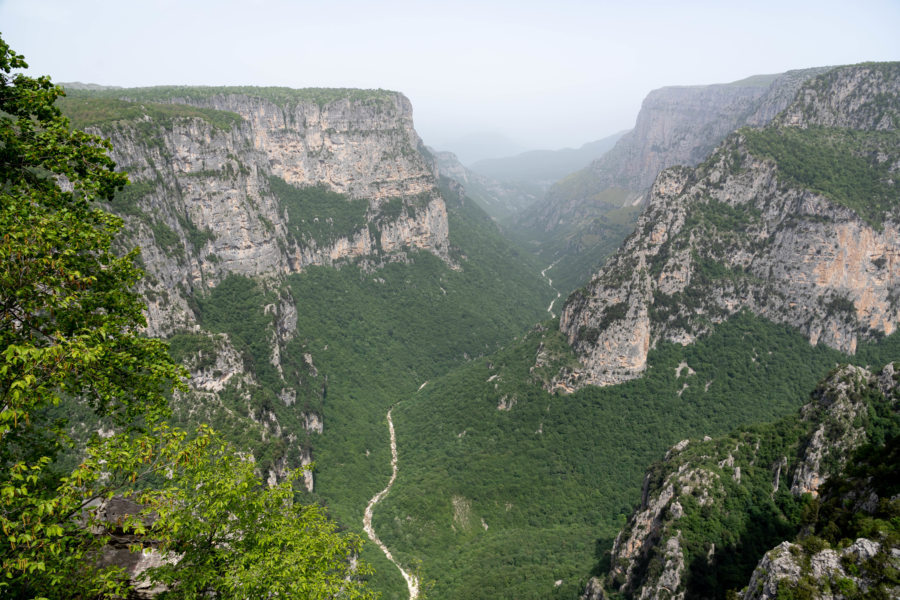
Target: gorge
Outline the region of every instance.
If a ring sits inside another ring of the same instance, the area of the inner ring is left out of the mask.
[[[383,598],[413,598],[421,587],[429,598],[769,597],[780,585],[823,589],[851,577],[846,554],[865,555],[852,589],[897,591],[890,575],[876,575],[873,560],[897,570],[894,525],[873,525],[857,532],[840,517],[804,522],[827,546],[807,543],[795,518],[821,482],[856,479],[852,472],[807,477],[793,497],[786,482],[812,460],[804,452],[838,396],[854,403],[853,419],[864,423],[855,445],[829,467],[863,451],[873,470],[894,464],[881,454],[897,437],[896,368],[900,356],[900,66],[895,63],[812,69],[718,86],[666,90],[651,93],[636,127],[587,170],[555,184],[543,201],[478,178],[427,148],[413,129],[412,104],[402,94],[379,90],[202,87],[70,90],[60,106],[75,125],[110,138],[113,157],[133,182],[108,207],[127,223],[122,247],[141,246],[148,334],[168,339],[174,356],[192,372],[188,390],[171,399],[176,423],[208,422],[251,454],[270,484],[294,468],[314,463],[304,480],[304,499],[322,503],[344,528],[367,533],[373,542],[361,557],[376,567],[370,582]],[[729,499],[757,494],[728,517],[742,522],[764,508],[774,528],[750,539],[728,536],[703,522],[728,522],[720,513]],[[818,571],[815,579],[797,567],[798,581],[766,579],[784,559],[834,555],[845,570]],[[897,491],[887,485],[875,493],[872,521],[890,522]],[[551,232],[538,245],[512,232],[510,222]],[[821,507],[839,497],[832,487],[821,491]],[[832,442],[847,432],[822,425]],[[719,558],[747,552],[740,566]]]

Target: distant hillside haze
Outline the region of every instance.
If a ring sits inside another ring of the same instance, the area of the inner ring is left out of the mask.
[[[566,148],[558,150],[534,150],[507,157],[483,159],[471,164],[470,168],[477,173],[499,181],[533,184],[548,187],[557,181],[574,172],[583,169],[609,151],[627,131],[623,130],[605,138],[587,143],[578,148]]]
[[[428,144],[440,150],[453,152],[462,164],[468,166],[485,159],[512,156],[529,150],[523,143],[512,139],[498,132],[482,132],[469,133],[459,137],[440,139],[425,139]]]

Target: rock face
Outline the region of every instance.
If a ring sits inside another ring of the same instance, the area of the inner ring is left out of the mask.
[[[877,378],[864,369],[856,367],[846,367],[838,371],[813,393],[813,401],[805,406],[801,412],[802,421],[813,425],[812,432],[808,436],[800,462],[796,466],[790,489],[791,493],[797,496],[808,493],[815,497],[819,488],[835,470],[843,470],[853,451],[865,442],[867,436],[865,423],[869,408],[859,390],[873,389],[890,399],[896,386],[894,365],[889,364]]]
[[[96,517],[105,527],[96,527],[93,531],[96,535],[106,537],[106,542],[99,550],[98,567],[117,567],[123,570],[125,575],[133,587],[129,596],[141,600],[154,598],[166,590],[164,585],[150,583],[144,574],[149,569],[173,563],[178,557],[160,551],[157,544],[145,536],[136,535],[123,526],[124,522],[140,513],[142,506],[132,501],[117,496],[102,501],[97,508]]]
[[[192,421],[200,418],[266,440],[277,440],[282,449],[262,467],[268,481],[277,481],[289,467],[311,463],[308,435],[321,433],[324,425],[318,413],[327,385],[309,354],[285,376],[284,350],[296,333],[298,307],[279,281],[312,265],[337,265],[352,261],[373,269],[392,261],[405,261],[407,249],[427,250],[450,264],[447,210],[438,188],[437,169],[413,128],[411,103],[402,94],[377,90],[291,90],[280,88],[148,88],[72,91],[74,118],[88,111],[87,130],[111,139],[113,160],[128,173],[132,183],[110,206],[125,219],[127,247],[140,246],[145,276],[141,289],[147,301],[147,334],[171,339],[192,375],[190,392],[173,406],[177,416]],[[273,391],[279,400],[251,409],[261,383],[230,336],[201,328],[197,301],[232,275],[253,279],[269,303],[264,307],[271,357],[281,388]],[[312,472],[305,473],[307,488],[312,489]],[[289,428],[283,416],[291,415]]]
[[[796,102],[764,130],[742,130],[730,136],[697,168],[676,167],[659,174],[650,192],[648,205],[631,236],[585,288],[571,295],[562,311],[560,327],[583,362],[583,369],[560,374],[559,381],[570,387],[613,384],[636,377],[645,369],[647,352],[660,339],[686,344],[741,309],[800,329],[813,344],[822,343],[853,355],[860,340],[892,333],[900,322],[900,229],[898,120],[895,116],[900,105],[900,65],[891,65],[843,67],[811,81],[800,91]],[[798,182],[798,169],[773,159],[766,143],[788,138],[796,142],[789,155],[812,161],[823,153],[839,161],[858,161],[861,166],[853,186],[873,186],[875,197],[854,201],[831,186]],[[834,139],[850,139],[837,152]],[[878,132],[866,129],[875,122]]]
[[[539,250],[543,261],[548,265],[560,260],[553,273],[557,286],[568,292],[584,285],[633,230],[641,210],[648,202],[651,185],[661,170],[676,165],[696,166],[729,134],[740,126],[763,126],[791,102],[802,82],[825,69],[812,69],[768,76],[758,76],[729,84],[664,88],[651,92],[644,102],[634,129],[624,135],[610,151],[587,167],[560,180],[548,190],[543,200],[514,216],[515,230]]]
[[[811,599],[819,600],[854,597],[858,594],[874,593],[885,594],[880,597],[899,597],[900,585],[884,585],[880,577],[867,572],[867,567],[873,563],[881,563],[896,571],[900,566],[900,552],[895,548],[885,548],[883,544],[864,538],[859,538],[851,545],[838,551],[830,549],[812,552],[797,544],[784,542],[766,554],[755,571],[743,596],[743,600],[768,600],[785,596],[785,590],[795,590],[797,582],[803,581],[803,589]]]
[[[567,223],[577,223],[596,211],[596,199],[606,189],[624,190],[623,203],[640,202],[661,170],[676,165],[696,166],[731,132],[743,126],[763,126],[790,104],[802,83],[826,69],[807,69],[778,75],[758,76],[727,84],[700,86],[667,87],[650,92],[642,104],[634,129],[623,136],[612,150],[583,170],[551,189],[536,218],[548,229]]]
[[[898,457],[883,443],[873,439],[875,414],[897,423],[900,404],[897,365],[889,364],[877,375],[859,367],[846,366],[835,370],[816,390],[798,415],[775,425],[722,438],[679,442],[646,476],[640,507],[614,542],[607,587],[630,598],[652,599],[718,596],[725,591],[745,587],[744,600],[776,597],[780,587],[806,585],[821,592],[811,597],[831,598],[823,590],[840,588],[866,590],[893,585],[875,572],[875,565],[885,561],[896,569],[900,554],[895,538],[861,539],[834,549],[813,534],[821,530],[839,538],[853,530],[835,532],[830,529],[841,523],[828,506],[843,506],[852,515],[871,514],[899,501],[892,487],[873,488],[872,476],[845,479],[846,466],[856,450],[875,441],[868,454],[883,469]],[[832,525],[806,521],[805,534],[798,523],[790,523],[790,507],[820,501],[819,515],[832,519]],[[599,579],[591,582],[584,597],[603,597]],[[809,491],[821,496],[816,501],[798,499]],[[781,540],[793,538],[802,533],[800,545]],[[764,555],[766,542],[778,547]],[[782,480],[794,481],[789,494]],[[830,487],[825,484],[837,480],[841,483]]]
[[[133,202],[125,210],[142,215],[129,221],[133,241],[141,245],[152,292],[166,291],[168,296],[162,304],[151,301],[148,330],[151,335],[166,335],[195,323],[182,291],[214,286],[230,273],[251,276],[286,274],[314,265],[328,265],[347,260],[367,260],[375,264],[396,259],[404,247],[426,249],[446,259],[448,247],[447,210],[438,192],[433,164],[420,152],[421,142],[413,128],[411,104],[401,93],[375,92],[358,100],[350,93],[323,105],[300,96],[278,102],[250,91],[240,94],[224,89],[194,96],[188,87],[183,97],[169,98],[175,102],[237,114],[241,119],[229,128],[217,126],[200,118],[171,120],[124,120],[98,126],[94,131],[112,139],[112,157],[131,177]],[[307,216],[290,193],[293,188],[326,190],[336,193],[325,198],[335,206]],[[120,98],[141,97],[142,90],[120,90]]]

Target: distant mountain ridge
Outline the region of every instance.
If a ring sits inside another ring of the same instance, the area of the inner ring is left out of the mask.
[[[570,174],[585,167],[593,161],[598,159],[608,152],[627,131],[622,131],[605,138],[587,143],[578,148],[567,148],[556,150],[535,150],[503,158],[482,159],[470,165],[470,169],[480,174],[502,182],[514,182],[532,184],[546,189],[557,181]]]
[[[496,131],[481,131],[470,133],[450,139],[441,139],[436,142],[430,138],[427,143],[444,151],[453,152],[463,164],[468,165],[484,159],[515,155],[527,150],[527,146]]]
[[[591,200],[598,192],[611,188],[627,191],[626,202],[632,202],[647,191],[660,171],[674,165],[694,166],[703,160],[724,137],[739,127],[765,125],[790,103],[804,81],[829,69],[824,67],[787,72],[780,75],[755,76],[732,83],[701,86],[678,86],[661,88],[650,92],[644,100],[634,128],[623,136],[612,150],[580,173],[548,192],[546,205],[538,209],[547,229],[572,221],[582,214],[589,214]]]
[[[900,262],[897,258],[900,220],[900,62],[837,68],[808,81],[796,96],[796,101],[763,130],[744,129],[730,136],[698,168],[674,167],[661,173],[649,194],[649,204],[632,235],[586,287],[568,297],[559,325],[582,360],[584,368],[560,375],[560,384],[569,387],[589,384],[606,385],[634,378],[645,369],[647,352],[661,339],[688,344],[736,311],[747,309],[763,317],[797,327],[813,344],[822,343],[852,355],[860,341],[890,334],[900,325]]]
[[[504,222],[541,199],[543,192],[539,186],[524,182],[502,181],[480,174],[462,164],[454,153],[446,151],[439,151],[429,148],[440,174],[453,180],[463,187],[465,194],[473,200],[497,222]]]
[[[803,82],[828,68],[815,68],[774,75],[755,76],[732,83],[701,86],[666,87],[650,92],[643,103],[634,128],[623,136],[610,151],[587,167],[560,180],[548,190],[543,201],[535,203],[515,217],[513,227],[527,242],[538,248],[542,262],[548,264],[562,259],[555,275],[562,289],[572,290],[584,284],[633,229],[640,207],[646,203],[647,193],[657,174],[664,168],[675,165],[696,166],[728,134],[740,126],[762,126],[789,104]]]

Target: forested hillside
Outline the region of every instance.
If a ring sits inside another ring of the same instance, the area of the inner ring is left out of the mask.
[[[893,246],[896,239],[896,65],[852,67],[817,80],[771,126],[733,133],[696,168],[667,170],[657,179],[636,231],[588,285],[567,298],[562,320],[551,319],[546,308],[556,295],[546,279],[588,268],[595,255],[560,253],[550,267],[503,233],[457,181],[438,175],[438,162],[416,136],[407,98],[380,90],[291,90],[284,88],[161,88],[80,91],[59,104],[77,123],[112,139],[114,157],[133,182],[106,206],[124,218],[123,248],[140,244],[149,333],[168,339],[173,354],[193,374],[188,388],[172,397],[175,421],[185,425],[208,421],[239,447],[252,452],[259,475],[274,485],[294,466],[316,463],[303,482],[305,499],[320,501],[346,529],[361,532],[364,507],[392,476],[386,412],[392,407],[399,454],[399,478],[374,512],[374,528],[403,566],[417,570],[426,591],[436,598],[575,598],[590,574],[605,574],[612,541],[641,500],[642,473],[680,439],[728,435],[733,429],[790,417],[836,364],[885,365],[900,355]],[[625,206],[612,190],[617,209],[594,231],[591,246],[612,251],[642,206]],[[409,597],[399,573],[372,544],[361,555],[377,569],[370,582],[387,599]],[[837,87],[852,89],[863,102],[834,103]],[[763,115],[790,103],[779,96],[755,109]]]
[[[772,75],[758,75],[730,83],[701,86],[672,86],[651,91],[644,100],[633,129],[625,134],[611,150],[585,168],[571,173],[556,183],[548,190],[544,199],[517,213],[510,231],[536,252],[547,265],[559,260],[555,275],[560,289],[566,294],[584,285],[631,232],[641,211],[648,201],[648,193],[659,172],[668,167],[678,165],[694,166],[704,161],[709,154],[729,133],[742,126],[759,127],[769,122],[792,101],[802,83],[826,69],[813,68]]]
[[[394,553],[410,563],[421,560],[424,578],[434,580],[436,598],[575,598],[581,591],[587,574],[602,564],[616,534],[639,502],[644,470],[676,442],[684,438],[723,435],[737,427],[766,422],[794,413],[806,400],[810,391],[838,363],[851,360],[863,365],[885,363],[900,352],[900,338],[895,334],[875,345],[862,347],[854,358],[824,347],[813,347],[792,329],[742,313],[723,323],[712,334],[690,346],[664,343],[650,353],[647,372],[639,379],[614,386],[584,388],[570,395],[550,394],[543,389],[560,367],[576,362],[552,321],[533,330],[524,340],[432,382],[393,411],[401,463],[397,484],[375,514],[376,529]]]
[[[590,284],[569,297],[558,331],[554,321],[534,329],[526,339],[428,385],[393,411],[402,463],[398,482],[374,520],[382,538],[406,561],[420,560],[440,597],[572,597],[580,592],[584,574],[602,557],[638,500],[645,465],[682,438],[724,435],[736,427],[768,422],[792,414],[836,364],[885,365],[898,356],[896,267],[891,254],[896,225],[896,64],[841,68],[809,83],[793,106],[763,130],[744,130],[730,137],[697,168],[665,171],[657,180],[638,230]],[[717,598],[749,575],[770,541],[795,532],[772,515],[771,528],[730,580],[710,583]]]

